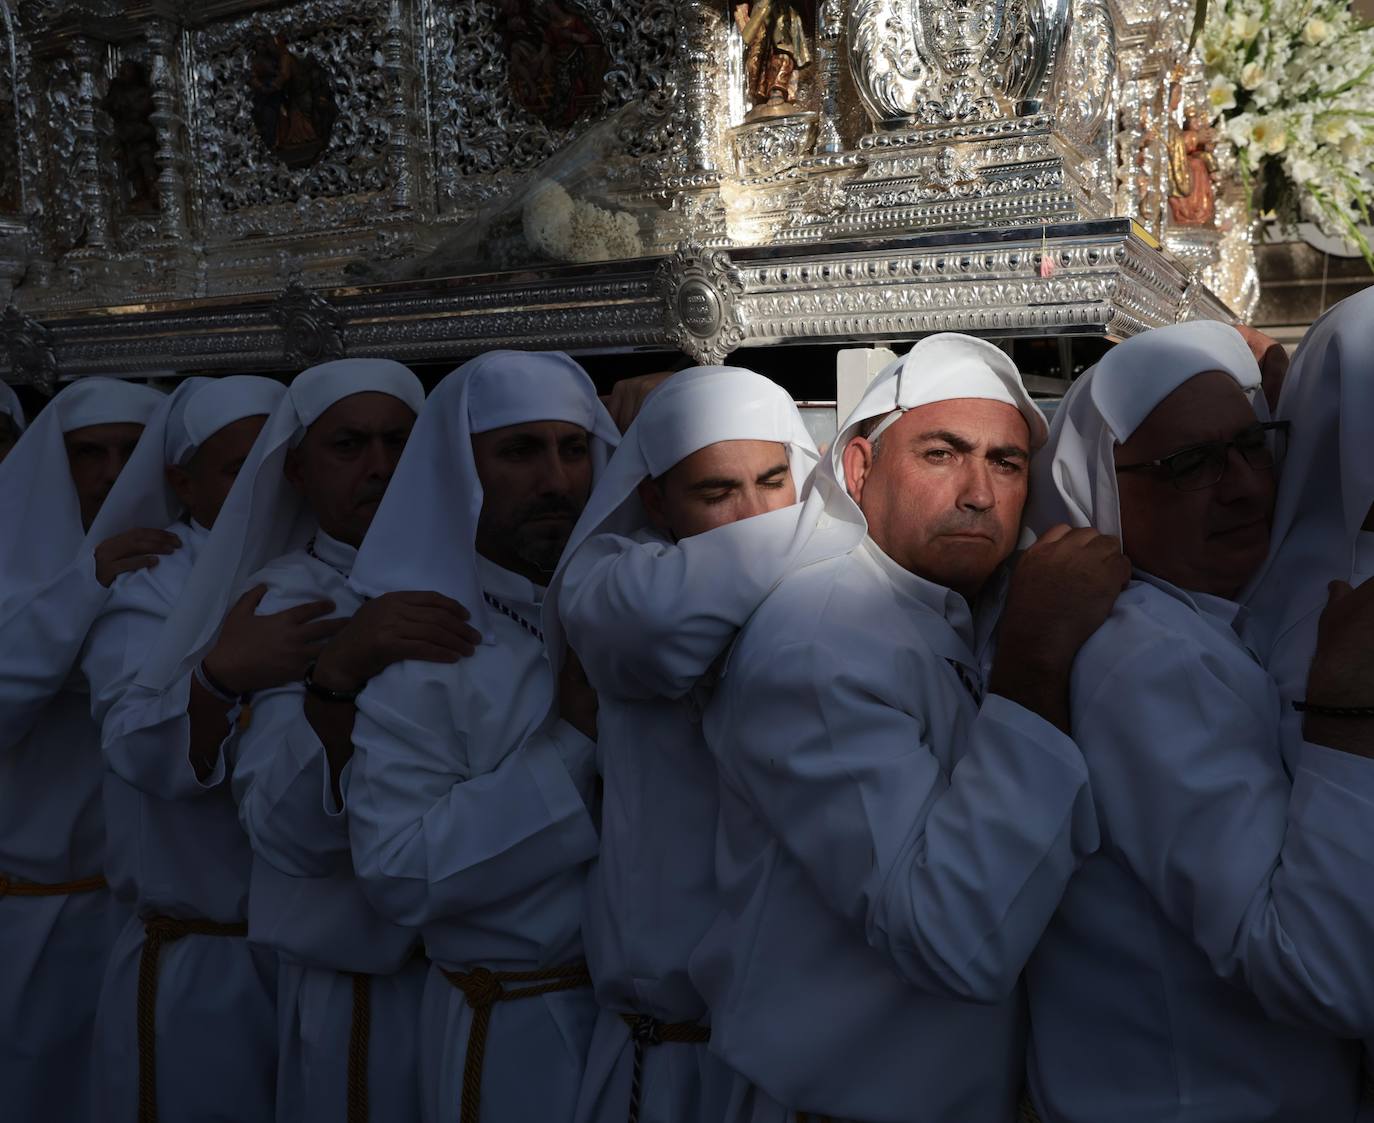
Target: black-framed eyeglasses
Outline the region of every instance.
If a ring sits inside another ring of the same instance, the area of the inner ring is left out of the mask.
[[[1290,422],[1279,421],[1253,424],[1231,439],[1205,442],[1152,461],[1116,466],[1116,472],[1152,471],[1165,477],[1179,491],[1202,490],[1216,485],[1224,477],[1229,460],[1229,450],[1235,447],[1250,468],[1259,471],[1272,470],[1282,461],[1286,448]]]

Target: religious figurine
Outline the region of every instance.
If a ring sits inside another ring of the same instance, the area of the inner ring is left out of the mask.
[[[1215,144],[1215,134],[1204,122],[1198,109],[1191,106],[1185,113],[1185,126],[1170,137],[1168,145],[1170,190],[1169,206],[1173,222],[1181,226],[1208,226],[1213,224],[1216,211],[1215,182],[1216,164],[1212,151]]]
[[[734,15],[746,47],[745,66],[748,93],[754,104],[745,121],[754,121],[796,112],[799,72],[811,63],[812,56],[800,7],[785,0],[749,0],[734,4]]]
[[[338,112],[333,92],[324,69],[314,60],[293,54],[282,35],[261,35],[254,46],[249,79],[253,100],[255,125],[265,145],[290,168],[303,168],[314,162],[327,146]]]
[[[151,118],[155,107],[146,68],[138,61],[124,60],[100,105],[112,121],[114,138],[118,146],[118,161],[129,193],[128,210],[133,213],[156,211],[159,207],[156,159],[157,142],[156,129]]]

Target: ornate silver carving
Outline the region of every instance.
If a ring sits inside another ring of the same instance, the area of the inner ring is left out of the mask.
[[[772,176],[797,166],[809,152],[815,134],[817,118],[815,113],[808,112],[782,117],[777,117],[739,126],[731,132],[740,177],[749,178]]]
[[[983,120],[1035,111],[1044,95],[1047,75],[1067,29],[1069,0],[857,0],[850,6],[848,23],[851,67],[858,91],[874,120],[881,125]]]
[[[164,238],[175,242],[188,235],[184,203],[186,192],[184,168],[185,121],[179,93],[178,40],[177,27],[169,20],[154,17],[146,23],[151,62],[151,79],[155,109],[151,117],[157,130],[158,145],[156,159],[159,170],[158,189],[160,231]]]
[[[703,364],[717,363],[744,341],[745,331],[738,314],[738,299],[744,291],[744,284],[739,270],[723,250],[705,250],[697,245],[685,244],[658,266],[654,284],[663,302],[666,329],[670,339],[682,351]]]
[[[287,361],[305,366],[343,357],[346,352],[343,337],[345,318],[328,300],[316,293],[307,290],[297,282],[292,282],[272,306],[272,319],[281,326],[283,337],[283,354]]]
[[[839,88],[842,51],[841,39],[844,31],[844,3],[840,0],[821,0],[817,12],[817,58],[819,77],[819,119],[816,147],[818,153],[838,153],[844,149],[839,130]]]
[[[1068,136],[1081,144],[1088,144],[1096,137],[1107,113],[1111,100],[1117,63],[1115,26],[1108,0],[1073,0],[1074,8],[1068,30],[1067,42],[1056,70],[1054,85],[1054,110],[1057,123]]]
[[[55,393],[57,368],[49,329],[21,312],[11,303],[0,318],[0,329],[11,375],[17,380],[26,381],[48,395]]]

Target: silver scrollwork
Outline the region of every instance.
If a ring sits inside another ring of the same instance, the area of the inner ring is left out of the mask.
[[[745,290],[742,274],[724,251],[704,249],[698,245],[684,244],[658,266],[654,283],[663,305],[665,328],[670,339],[679,349],[701,364],[717,363],[743,342],[745,333],[739,314],[738,300]]]
[[[0,318],[0,336],[3,340],[11,374],[18,380],[27,382],[48,395],[54,394],[57,378],[57,366],[49,330],[33,319],[23,314],[11,303]]]
[[[272,319],[282,328],[284,357],[290,362],[305,366],[343,357],[346,351],[343,338],[344,318],[340,311],[319,294],[309,291],[297,282],[292,282],[272,306]]]

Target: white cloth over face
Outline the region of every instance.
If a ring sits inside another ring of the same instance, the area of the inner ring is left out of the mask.
[[[254,376],[227,376],[219,379],[191,378],[181,383],[151,414],[140,441],[88,532],[86,542],[92,549],[116,533],[133,528],[161,528],[178,521],[183,507],[166,478],[166,466],[187,464],[202,443],[228,425],[252,416],[268,416],[286,393],[284,386],[270,379]]]
[[[74,561],[85,533],[64,440],[64,433],[89,426],[119,423],[145,424],[165,395],[141,385],[108,378],[86,377],[65,388],[37,417],[0,467],[0,619],[7,600],[16,594],[44,583]]]
[[[305,689],[298,683],[258,693],[253,700],[253,719],[238,739],[233,783],[240,819],[254,851],[248,910],[250,939],[278,952],[277,1033],[277,1119],[297,1121],[345,1119],[354,973],[366,975],[370,1006],[368,1089],[372,1104],[384,1104],[387,1121],[414,1123],[419,1119],[418,1045],[416,1035],[427,966],[414,956],[419,933],[382,917],[369,905],[353,872],[345,808],[335,803],[326,751],[304,713]],[[350,617],[364,601],[347,581],[357,550],[319,531],[311,553],[301,548],[273,561],[249,579],[269,589],[257,611],[269,614],[314,601],[333,601],[337,617]]]
[[[1302,746],[1293,778],[1284,769],[1277,689],[1236,633],[1238,605],[1140,574],[1078,656],[1071,683],[1072,729],[1088,765],[1104,845],[1075,876],[1027,971],[1032,1031],[1030,1079],[1038,1110],[1055,1123],[1268,1120],[1353,1120],[1358,1090],[1358,1049],[1346,1039],[1374,1025],[1374,966],[1366,952],[1374,935],[1374,848],[1362,844],[1374,811],[1374,763],[1322,747]],[[1125,440],[1166,394],[1201,370],[1225,369],[1247,390],[1259,384],[1253,361],[1226,363],[1205,346],[1208,333],[1228,344],[1235,330],[1195,324],[1150,331],[1129,341],[1131,363],[1102,363],[1077,380],[1056,417],[1035,483],[1056,491],[1062,511],[1042,519],[1106,528],[1120,525],[1116,488],[1103,486],[1117,439]],[[1199,339],[1195,352],[1178,346],[1189,335]],[[1053,497],[1041,492],[1037,506],[1050,510]]]
[[[676,541],[653,528],[635,490],[643,479],[660,477],[685,457],[721,441],[774,441],[784,446],[798,497],[818,458],[797,408],[785,391],[764,377],[739,368],[704,367],[679,372],[653,394],[625,435],[582,516],[545,604],[546,631],[560,612],[571,644],[598,696],[597,762],[604,782],[600,853],[588,877],[583,926],[587,958],[601,1008],[579,1100],[578,1123],[624,1120],[629,1102],[634,1050],[622,1014],[640,1014],[667,1024],[705,1020],[705,1004],[687,976],[690,956],[717,910],[713,857],[717,808],[715,769],[701,730],[701,710],[710,692],[710,672],[747,618],[787,570],[804,540],[799,503]],[[645,1050],[639,1116],[645,1120],[717,1122],[724,1116],[735,1077],[704,1045],[674,1042]]]
[[[898,567],[866,535],[861,513],[845,491],[841,449],[861,422],[899,407],[973,396],[1018,403],[1036,440],[1044,425],[1005,355],[987,343],[944,335],[925,342],[884,371],[843,427],[811,493],[825,497],[825,519],[861,532],[848,550],[789,572],[740,631],[705,717],[705,734],[719,772],[720,815],[715,864],[723,908],[693,957],[689,974],[711,1010],[712,1049],[743,1077],[727,1119],[782,1123],[798,1111],[883,1123],[908,1123],[915,1108],[935,1123],[1012,1119],[1024,1067],[1024,1025],[1017,979],[1078,861],[1098,844],[1084,764],[1072,741],[1041,718],[996,695],[981,701],[1004,580],[990,582],[974,612],[961,596]],[[940,377],[953,354],[968,358],[961,380]],[[940,386],[924,393],[925,376]]]
[[[481,500],[469,445],[471,432],[542,420],[567,421],[589,429],[594,464],[603,463],[616,435],[585,373],[566,356],[497,352],[467,363],[436,388],[411,439],[357,560],[353,582],[365,593],[411,588],[452,595],[470,609],[485,639],[474,656],[454,666],[411,661],[393,665],[372,680],[360,697],[345,791],[354,865],[366,893],[380,912],[398,924],[419,927],[434,968],[430,971],[420,1017],[422,1111],[426,1120],[456,1120],[472,1011],[437,968],[521,971],[567,965],[582,957],[580,923],[585,864],[596,853],[596,829],[587,807],[593,776],[592,743],[553,714],[554,678],[544,643],[536,635],[544,589],[475,555],[474,534]],[[565,1123],[572,1115],[595,1014],[594,997],[586,987],[500,1003],[491,1018],[483,1068],[482,1119],[490,1121],[526,1119]],[[485,592],[510,611],[483,613]]]
[[[315,366],[298,375],[269,417],[218,516],[211,541],[186,588],[184,595],[137,675],[137,684],[159,692],[187,674],[207,651],[234,599],[246,589],[249,576],[273,559],[302,546],[318,525],[303,498],[281,482],[287,453],[303,439],[306,430],[328,409],[346,397],[365,392],[383,393],[398,398],[418,414],[424,403],[423,386],[407,367],[387,359],[344,359]]]
[[[1229,374],[1261,410],[1260,369],[1239,332],[1232,326],[1209,320],[1155,328],[1114,346],[1094,368],[1076,381],[1056,410],[1050,439],[1055,451],[1035,458],[1026,524],[1038,534],[1061,522],[1074,527],[1094,526],[1103,534],[1120,536],[1120,514],[1114,455],[1115,446],[1126,441],[1162,400],[1197,374],[1215,370]]]
[[[8,384],[0,381],[0,413],[7,415],[21,433],[26,428],[26,419],[22,406],[16,393]]]

